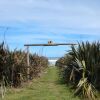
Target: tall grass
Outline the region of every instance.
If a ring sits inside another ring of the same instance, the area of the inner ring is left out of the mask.
[[[76,89],[75,94],[82,94],[86,97],[90,99],[91,96],[91,100],[95,98],[96,97],[94,92],[96,88],[98,91],[100,88],[100,71],[99,73],[100,69],[100,44],[99,42],[95,42],[91,43],[87,42],[86,43],[82,42],[83,43],[78,43],[78,46],[76,47],[72,46],[71,48],[71,52],[70,50],[69,53],[64,56],[63,61],[60,60],[57,61],[56,65],[59,66],[62,78],[64,82],[69,84],[73,86],[73,88],[75,88]],[[60,65],[63,62],[64,62],[63,65],[64,66],[66,67],[63,67]],[[62,71],[61,69],[62,68]]]
[[[5,86],[18,87],[22,85],[22,83],[27,81],[27,55],[24,51],[18,50],[10,51],[8,47],[5,47],[4,43],[0,44],[0,83],[2,98],[4,95],[3,87],[5,91]],[[29,76],[30,80],[34,78],[39,76],[39,75],[48,65],[48,59],[45,57],[39,56],[35,54],[31,54],[30,52],[29,56],[30,60],[30,67]]]

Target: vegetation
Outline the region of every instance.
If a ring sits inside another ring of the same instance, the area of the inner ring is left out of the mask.
[[[61,58],[56,62],[56,64],[59,68],[60,70],[60,74],[62,79],[64,83],[71,84],[69,85],[73,86],[71,87],[76,89],[74,94],[77,95],[81,95],[81,93],[84,97],[90,99],[88,100],[92,100],[96,99],[96,90],[100,90],[100,76],[99,78],[100,74],[99,72],[100,70],[100,43],[98,42],[91,43],[87,42],[85,43],[83,42],[78,44],[78,47],[76,47],[72,46],[72,50],[71,51],[70,50],[68,54]]]
[[[3,43],[1,44],[0,45],[0,83],[1,91],[2,93],[0,93],[1,94],[2,94],[2,98],[4,97],[5,88],[6,86],[17,87],[21,86],[23,82],[27,82],[27,55],[24,51],[18,50],[10,51],[9,48],[5,47],[4,43]],[[40,74],[46,67],[47,69],[48,63],[48,59],[44,57],[41,56],[41,57],[35,54],[29,54],[30,62],[29,78],[30,80],[41,75]]]
[[[72,93],[69,89],[65,84],[61,84],[59,83],[58,70],[57,68],[53,66],[54,67],[49,67],[42,76],[43,77],[41,77],[37,79],[33,79],[33,82],[29,85],[26,87],[25,87],[18,89],[9,89],[7,93],[7,95],[6,95],[4,100],[81,100],[77,97],[73,97]]]
[[[84,96],[85,99],[94,100],[97,98],[97,91],[99,91],[100,89],[100,79],[99,75],[100,67],[100,43],[98,42],[91,43],[87,42],[86,43],[82,42],[83,43],[78,43],[78,45],[77,47],[73,46],[71,47],[71,51],[61,58],[56,62],[56,66],[58,66],[60,74],[61,81],[64,83],[62,86],[64,86],[64,91],[63,91],[58,83],[57,74],[56,75],[57,71],[56,68],[50,68],[47,76],[45,76],[39,80],[40,79],[36,79],[35,78],[36,82],[35,84],[33,80],[33,83],[27,87],[22,89],[24,91],[19,92],[20,94],[17,95],[16,100],[19,100],[26,99],[29,97],[34,99],[33,95],[36,95],[33,88],[38,91],[40,96],[43,94],[44,96],[47,95],[48,98],[48,100],[53,100],[51,99],[58,100],[59,98],[62,100],[62,99],[67,100],[67,99],[74,100],[72,97],[71,94],[72,93],[66,90],[65,92],[65,85],[67,84],[67,85],[71,86],[72,89],[74,89],[74,95],[78,95],[82,97]],[[46,57],[35,55],[37,54],[29,54],[30,64],[30,66],[27,66],[27,53],[23,52],[25,51],[18,50],[10,51],[8,47],[5,47],[4,43],[0,44],[0,94],[2,98],[4,98],[6,90],[6,87],[12,87],[17,88],[15,87],[20,87],[25,83],[31,83],[27,80],[32,80],[33,78],[40,77],[42,72],[47,68],[48,64],[48,60]],[[8,100],[14,100],[14,98],[12,95],[10,99],[10,94],[6,97],[7,99]],[[27,90],[30,95],[29,94],[26,96],[23,94],[25,93],[24,90]],[[7,92],[12,94],[14,91],[10,92]],[[21,93],[21,92],[24,97],[20,96]],[[52,95],[53,92],[53,97],[48,97]],[[51,93],[50,95],[49,95],[45,93]],[[47,99],[43,97],[42,100]],[[63,93],[61,97],[61,92]],[[70,95],[71,97],[68,97],[68,95]],[[39,85],[38,87],[35,85]],[[51,88],[53,91],[51,92]],[[68,90],[69,88],[66,87]],[[37,99],[40,100],[40,98]],[[55,74],[53,73],[56,72]],[[34,93],[29,93],[32,92]],[[66,92],[69,92],[69,94],[68,93]],[[64,93],[64,98],[63,96]],[[56,94],[56,99],[55,97]],[[66,93],[66,97],[65,95]]]

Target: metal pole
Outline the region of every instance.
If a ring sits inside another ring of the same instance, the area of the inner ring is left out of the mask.
[[[30,69],[29,56],[29,46],[27,46],[27,78],[29,81],[30,75],[29,76],[30,73]]]

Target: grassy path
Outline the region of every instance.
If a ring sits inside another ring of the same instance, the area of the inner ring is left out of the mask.
[[[57,69],[54,67],[50,67],[47,72],[48,73],[46,73],[40,78],[36,80],[33,80],[32,84],[19,90],[10,90],[9,93],[8,92],[5,98],[5,100],[79,100],[78,98],[74,98],[72,95],[72,94],[69,90],[65,85],[58,84],[57,81],[58,80]]]

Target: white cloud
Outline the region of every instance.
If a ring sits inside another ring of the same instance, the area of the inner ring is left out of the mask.
[[[95,7],[92,7],[91,9],[91,3],[87,6],[86,4],[75,2],[77,3],[73,3],[68,0],[67,2],[60,0],[56,1],[58,0],[2,0],[4,1],[0,1],[0,21],[15,21],[24,22],[35,21],[40,24],[44,26],[53,27],[57,26],[62,27],[86,28],[100,28],[100,14],[99,10],[95,9]]]
[[[100,35],[100,9],[99,4],[100,6],[100,1],[98,0],[0,0],[0,26],[10,26],[15,28],[13,29],[9,29],[6,34],[6,41],[12,49],[17,47],[21,48],[25,43],[43,43],[49,41],[47,40],[52,40],[55,42],[74,42],[78,40],[81,40],[83,35],[83,40],[90,40],[90,41],[94,40],[99,39]],[[48,51],[49,55],[63,55],[64,52],[65,54],[65,50],[63,53],[62,48],[57,49],[55,47],[53,51],[50,48]],[[0,41],[4,39],[3,38],[4,29],[0,30]],[[52,52],[57,51],[55,53],[55,54]],[[37,51],[39,50],[38,48]]]
[[[92,1],[88,0],[90,1],[83,0],[85,1],[75,0],[77,1],[71,0],[0,0],[0,22],[2,26],[2,23],[6,23],[8,25],[15,23],[23,23],[23,27],[25,27],[26,26],[27,30],[31,28],[29,27],[27,27],[27,24],[30,24],[30,26],[35,23],[36,25],[37,23],[37,27],[35,27],[35,30],[39,30],[43,31],[59,33],[69,33],[88,34],[98,34],[100,31],[100,7],[98,7],[99,2],[98,0]]]

